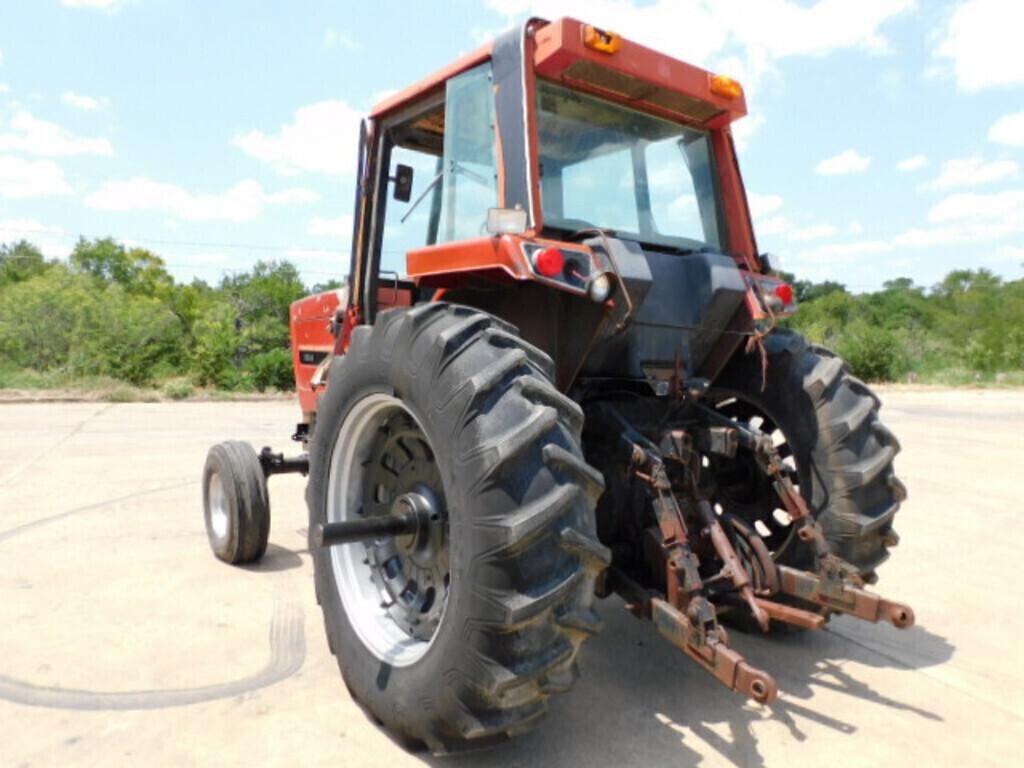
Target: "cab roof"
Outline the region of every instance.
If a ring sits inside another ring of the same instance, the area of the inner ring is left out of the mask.
[[[536,76],[671,119],[709,128],[718,128],[746,115],[745,98],[741,87],[734,80],[686,63],[610,32],[571,18],[563,18],[553,22],[530,20],[523,30],[533,41],[530,63]],[[489,42],[415,84],[389,97],[372,108],[370,117],[379,118],[441,88],[448,79],[492,58],[496,46]]]

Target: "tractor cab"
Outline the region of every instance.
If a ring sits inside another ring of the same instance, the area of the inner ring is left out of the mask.
[[[307,413],[316,409],[311,377],[330,349],[343,354],[354,326],[371,323],[381,310],[437,298],[477,307],[515,323],[525,338],[552,356],[561,390],[588,379],[643,381],[663,390],[680,365],[688,373],[712,376],[730,355],[713,329],[745,330],[766,312],[753,284],[761,270],[729,126],[747,111],[740,83],[676,60],[612,33],[569,18],[552,23],[533,20],[376,106],[364,122],[360,144],[349,284],[338,338],[306,339],[306,357],[296,343],[297,377]],[[766,284],[777,315],[792,307],[774,299],[775,280]],[[306,317],[325,301],[316,298],[296,311]]]

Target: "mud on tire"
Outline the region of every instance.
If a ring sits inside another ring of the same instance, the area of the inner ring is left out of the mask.
[[[526,729],[545,713],[548,697],[569,688],[577,675],[576,660],[582,642],[598,630],[601,621],[591,609],[595,578],[611,558],[595,534],[594,504],[603,487],[600,475],[583,461],[579,446],[582,412],[551,385],[551,360],[519,338],[514,328],[482,312],[460,306],[435,303],[381,313],[374,325],[355,329],[348,354],[333,363],[310,448],[310,478],[307,493],[311,529],[326,520],[333,449],[348,413],[365,397],[381,392],[399,399],[420,425],[434,453],[443,485],[449,528],[451,580],[444,613],[426,652],[412,664],[389,665],[361,642],[342,603],[329,549],[314,549],[315,580],[330,646],[352,695],[398,736],[426,743],[433,751],[447,751],[473,741],[491,741]]]

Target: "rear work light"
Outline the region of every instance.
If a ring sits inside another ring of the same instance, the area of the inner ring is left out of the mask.
[[[561,275],[565,268],[565,257],[560,249],[552,247],[548,247],[538,251],[534,256],[534,266],[538,273],[546,277],[552,278]]]

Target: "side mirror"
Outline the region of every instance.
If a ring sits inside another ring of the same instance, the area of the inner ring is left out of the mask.
[[[486,227],[487,231],[490,235],[513,234],[522,234],[527,230],[528,226],[527,212],[521,208],[510,209],[498,208],[488,208]]]
[[[414,172],[412,167],[399,163],[396,167],[396,175],[388,180],[395,182],[394,183],[393,199],[407,203],[411,198]]]

